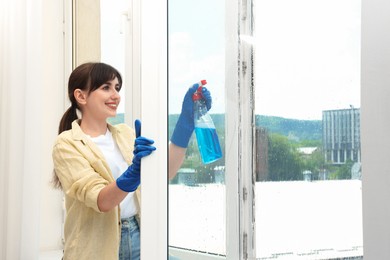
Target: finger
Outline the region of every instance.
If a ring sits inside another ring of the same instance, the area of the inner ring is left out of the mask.
[[[135,171],[139,172],[141,167],[140,164],[140,160],[137,160],[133,159],[133,162],[132,167]]]
[[[139,151],[148,150],[156,150],[156,147],[151,145],[136,145],[135,148],[135,150]]]
[[[138,162],[144,157],[149,155],[154,151],[150,150],[145,150],[147,151],[142,151],[138,153],[134,154],[133,159],[133,163],[136,162]]]
[[[135,145],[149,145],[154,143],[154,140],[141,136],[140,136],[136,138],[135,141]]]
[[[148,150],[152,151],[156,150],[156,147],[149,145],[137,145],[134,150],[133,153],[134,154],[144,151],[148,151]]]
[[[206,103],[207,109],[210,110],[212,103],[212,98],[210,93],[208,89],[204,87],[202,89],[202,95]]]
[[[189,88],[186,94],[186,97],[191,99],[192,101],[192,96],[197,90],[199,86],[199,84],[197,83],[194,84]]]
[[[203,98],[207,100],[211,99],[211,95],[209,90],[205,87],[202,87],[202,94]]]
[[[196,83],[191,86],[193,87],[190,87],[189,91],[193,92],[192,93],[192,94],[196,92],[199,87],[199,83]]]
[[[134,123],[135,125],[136,137],[139,137],[141,134],[141,121],[138,119],[136,119]]]

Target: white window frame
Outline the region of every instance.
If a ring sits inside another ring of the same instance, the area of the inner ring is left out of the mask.
[[[139,10],[133,9],[134,16],[139,12],[140,25],[141,30],[139,39],[134,33],[132,38],[136,41],[140,40],[141,59],[139,64],[140,66],[141,106],[142,135],[153,138],[154,139],[157,150],[154,154],[143,159],[141,177],[142,188],[141,211],[141,255],[142,259],[167,259],[168,249],[167,231],[168,215],[167,195],[168,181],[167,153],[168,149],[167,134],[167,77],[168,73],[167,60],[167,0],[143,0],[138,2]],[[137,63],[133,67],[133,72],[138,73],[136,70]],[[134,99],[129,102],[136,102]],[[137,41],[134,45],[138,45]]]
[[[130,125],[133,124],[135,119],[141,119],[141,61],[141,22],[142,24],[141,15],[141,0],[128,0],[128,11],[124,15],[127,21],[126,26],[124,29],[125,33],[125,71],[126,81],[130,87],[126,90],[125,97],[125,122]]]
[[[227,259],[256,259],[255,244],[255,195],[254,191],[255,181],[253,160],[254,152],[253,148],[254,138],[254,101],[253,70],[253,46],[250,40],[253,34],[252,21],[252,0],[235,1],[231,0],[226,2],[226,53],[225,57],[226,63],[226,128],[226,140],[230,143],[226,145],[226,185],[227,193],[226,231],[227,235],[226,240]]]

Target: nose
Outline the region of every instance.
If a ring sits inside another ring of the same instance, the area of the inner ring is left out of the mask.
[[[111,97],[113,100],[117,100],[120,99],[121,95],[120,97],[119,90],[118,92],[115,88],[112,93]]]
[[[116,97],[120,97],[119,91],[116,89],[115,90],[114,88],[113,93],[112,95]]]

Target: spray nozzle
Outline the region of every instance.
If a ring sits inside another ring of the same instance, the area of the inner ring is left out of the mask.
[[[198,86],[197,91],[194,93],[192,97],[193,101],[197,100],[201,100],[203,97],[202,90],[203,86],[207,84],[207,81],[206,80],[202,80],[198,83],[199,87]]]

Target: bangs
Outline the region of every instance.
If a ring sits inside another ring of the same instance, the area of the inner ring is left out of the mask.
[[[122,79],[120,74],[116,69],[111,66],[107,64],[101,63],[96,63],[92,68],[90,74],[90,87],[89,92],[91,92],[97,89],[102,85],[109,81],[113,80],[116,78],[118,79],[119,87],[120,90],[122,86]]]

